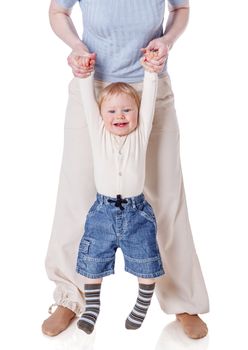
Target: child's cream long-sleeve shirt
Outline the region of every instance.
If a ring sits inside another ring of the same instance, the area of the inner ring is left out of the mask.
[[[137,196],[143,192],[145,179],[145,165],[147,145],[152,126],[157,92],[157,74],[145,71],[143,89],[137,128],[132,132],[126,136],[119,136],[112,134],[105,128],[95,97],[93,79],[93,73],[90,77],[79,80],[84,110],[87,121],[90,137],[93,156],[95,185],[98,193],[102,194],[106,196],[115,197],[118,193],[124,198]]]

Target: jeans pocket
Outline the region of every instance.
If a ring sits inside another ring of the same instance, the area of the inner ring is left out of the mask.
[[[86,254],[87,254],[89,250],[90,242],[84,239],[82,239],[80,243],[80,245],[79,249],[81,253]]]
[[[156,219],[154,213],[154,212],[151,206],[148,202],[144,201],[142,208],[139,209],[140,214],[148,220],[152,222],[156,227]]]

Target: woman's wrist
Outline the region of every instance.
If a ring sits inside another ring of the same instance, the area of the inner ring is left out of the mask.
[[[169,50],[171,49],[174,43],[174,41],[169,34],[166,34],[162,36],[161,39],[163,43],[167,46]]]
[[[89,51],[86,45],[79,39],[74,41],[76,42],[72,44],[71,49],[76,52],[80,51],[79,52],[85,51],[87,54]]]

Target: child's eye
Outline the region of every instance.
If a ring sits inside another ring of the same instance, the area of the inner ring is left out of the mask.
[[[108,113],[112,113],[111,114],[115,113],[115,110],[108,110]]]
[[[130,109],[124,109],[123,112],[126,113],[130,112],[132,110]]]

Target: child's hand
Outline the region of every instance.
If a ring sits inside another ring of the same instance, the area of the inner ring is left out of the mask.
[[[150,71],[159,73],[163,71],[164,66],[168,56],[169,50],[170,45],[169,44],[163,36],[162,38],[158,38],[151,41],[146,48],[142,48],[141,51],[142,51],[144,55],[141,59],[141,63],[145,69],[149,70]]]
[[[78,59],[78,63],[81,67],[86,69],[87,70],[91,71],[95,68],[94,67],[96,60],[96,54],[94,53],[90,54],[87,54],[83,56],[79,56]]]
[[[143,57],[140,60],[140,62],[144,69],[150,72],[155,72],[154,66],[153,66],[151,62],[156,61],[158,56],[158,50],[150,50],[142,49],[144,53]]]
[[[73,50],[69,56],[68,55],[67,61],[69,65],[72,69],[72,71],[75,77],[84,78],[85,78],[91,75],[91,74],[94,70],[94,68],[96,60],[96,54],[94,53],[89,53],[84,47],[80,47],[78,48]]]

